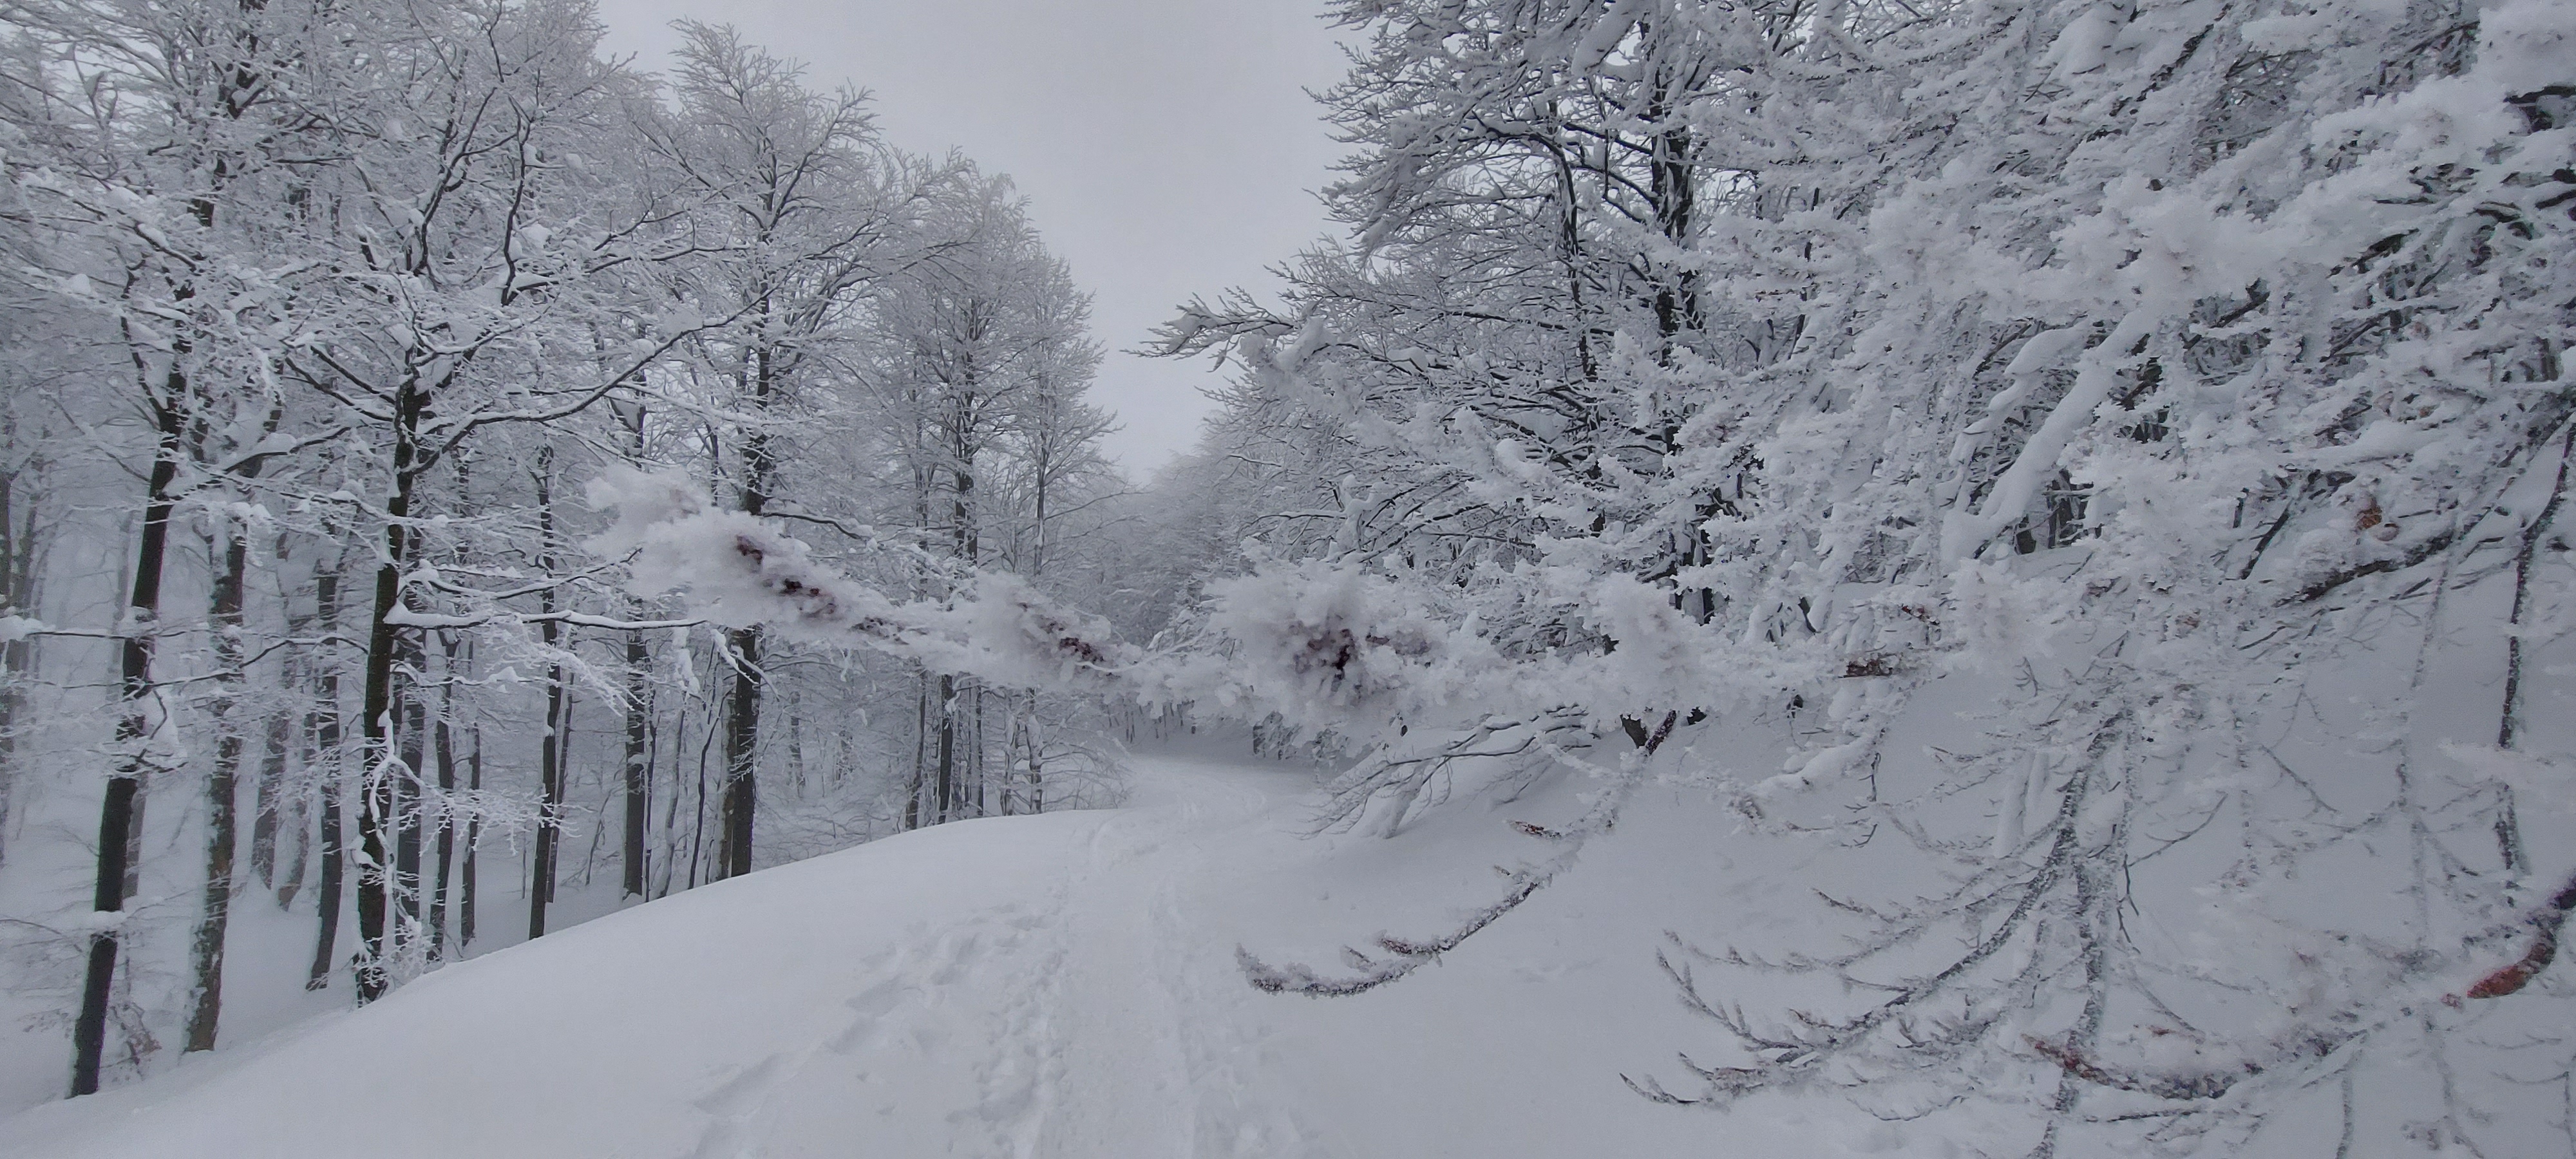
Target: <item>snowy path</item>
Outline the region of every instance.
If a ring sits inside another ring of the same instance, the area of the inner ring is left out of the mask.
[[[1234,973],[1229,946],[1205,942],[1184,913],[1184,897],[1199,901],[1223,867],[1236,867],[1283,836],[1267,781],[1295,780],[1249,770],[1231,779],[1189,775],[1187,767],[1159,761],[1145,768],[1142,801],[1097,829],[1061,913],[1066,955],[1059,979],[1053,1061],[1061,1070],[1035,1153],[1041,1156],[1295,1154],[1299,1133],[1283,1113],[1259,1108],[1257,1080],[1242,1069],[1254,1038],[1244,1016],[1253,996]]]
[[[1261,998],[1238,981],[1228,945],[1206,945],[1193,935],[1181,901],[1227,868],[1296,846],[1277,813],[1306,781],[1292,774],[1149,759],[1140,763],[1135,801],[1119,812],[1036,819],[1022,828],[1050,826],[1074,831],[1045,879],[1016,882],[1033,900],[1000,902],[911,948],[880,954],[868,964],[885,978],[846,1004],[858,1016],[817,1048],[781,1053],[701,1102],[717,1121],[692,1159],[843,1153],[854,1138],[873,1142],[864,1153],[1041,1156],[1187,1156],[1300,1154],[1284,1119],[1247,1116],[1253,1079],[1237,1066],[1241,1014]]]
[[[1300,840],[1305,774],[1168,757],[1139,759],[1134,802],[1124,810],[978,821],[929,830],[700,889],[444,970],[378,1004],[185,1064],[146,1083],[0,1120],[0,1156],[616,1156],[637,1159],[734,1159],[741,1156],[1298,1157],[1772,1154],[1739,1126],[1647,1105],[1618,1088],[1617,1070],[1639,1062],[1670,1006],[1642,1001],[1649,931],[1618,934],[1635,953],[1602,959],[1577,905],[1491,936],[1495,954],[1362,999],[1319,1001],[1259,994],[1241,982],[1235,945],[1324,947],[1383,923],[1396,896],[1472,898],[1490,888],[1474,849],[1391,854],[1392,843]]]

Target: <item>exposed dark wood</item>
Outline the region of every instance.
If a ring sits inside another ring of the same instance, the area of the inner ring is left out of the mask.
[[[121,913],[128,892],[129,844],[143,778],[149,768],[142,748],[151,729],[152,665],[170,520],[174,510],[184,422],[180,401],[188,397],[188,382],[176,359],[188,351],[179,348],[158,392],[148,396],[159,439],[147,482],[146,501],[125,617],[128,625],[120,642],[119,715],[115,733],[117,757],[103,796],[97,847],[93,910],[102,915]],[[91,937],[81,1003],[74,1024],[74,1058],[70,1094],[76,1097],[98,1090],[111,990],[119,948],[118,931],[112,922]]]
[[[446,932],[456,841],[453,798],[457,786],[453,722],[455,678],[459,663],[460,639],[452,633],[444,637],[440,701],[433,730],[432,743],[440,801],[436,822],[436,861],[434,873],[428,884],[429,912],[427,923],[431,957],[443,957],[446,947]]]
[[[651,698],[649,685],[650,649],[642,631],[628,631],[625,652],[627,683],[625,691],[625,744],[623,768],[624,811],[621,874],[623,896],[638,899],[646,895],[646,837],[650,803],[649,780]]]
[[[339,665],[328,657],[318,665],[313,716],[315,796],[318,819],[318,876],[316,888],[317,939],[306,985],[307,990],[323,990],[328,984],[336,952],[336,938],[343,902],[346,856],[341,811],[341,791],[344,781],[342,722],[339,713]],[[339,558],[336,552],[332,562],[316,576],[316,628],[325,637],[336,633],[340,609]]]
[[[546,933],[546,907],[554,897],[561,822],[565,806],[563,739],[568,705],[565,667],[558,661],[549,664],[546,685],[546,713],[540,753],[540,811],[534,840],[532,879],[529,894],[528,938],[534,939]],[[537,565],[542,574],[552,575],[556,567],[552,497],[553,450],[550,446],[540,449],[534,474],[540,535]],[[549,618],[540,623],[540,638],[550,653],[561,645],[560,622]],[[551,613],[556,609],[556,593],[550,585],[539,590],[540,612]]]
[[[247,565],[247,526],[229,526],[221,520],[223,563],[209,594],[218,677],[216,694],[208,710],[218,739],[207,785],[206,857],[200,916],[191,938],[191,991],[183,1052],[210,1051],[215,1045],[221,1010],[224,953],[234,881],[235,850],[237,842],[237,783],[245,740],[238,716],[240,688],[245,678],[241,633]]]

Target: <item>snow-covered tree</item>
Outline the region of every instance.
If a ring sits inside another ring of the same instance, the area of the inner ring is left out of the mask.
[[[1234,299],[1185,311],[1166,345],[1240,360],[1250,408],[1310,416],[1348,438],[1339,533],[1213,590],[1211,700],[1361,731],[1363,759],[1336,787],[1333,814],[1392,829],[1467,761],[1606,765],[1591,738],[1627,736],[1624,785],[1672,728],[1797,735],[1786,767],[1764,775],[1685,767],[1729,796],[1754,833],[1903,842],[1937,889],[1883,877],[1839,905],[1850,942],[1669,955],[1684,994],[1732,1031],[1737,1060],[1691,1064],[1684,1088],[1640,1079],[1655,1097],[1721,1104],[1759,1090],[1848,1085],[1889,1114],[1926,1114],[1966,1093],[2028,1110],[2039,1154],[2126,1132],[2174,1142],[2239,1135],[2326,1071],[2468,1063],[2432,996],[2518,993],[2531,971],[2468,985],[2518,935],[2544,963],[2564,908],[2523,833],[2512,774],[2437,737],[2531,748],[2522,697],[2570,418],[2556,336],[2568,323],[2565,14],[2546,5],[2428,6],[1526,4],[1345,3],[1369,46],[1330,101],[1359,151],[1332,197],[1353,237],[1296,265],[1283,312]],[[2299,949],[2296,963],[2149,951],[2120,933],[2130,913],[2196,929],[2209,891]],[[2264,908],[2297,874],[2329,863],[2414,898],[2406,914],[2349,926]],[[1717,979],[1768,966],[1841,979],[1861,996],[1768,1015],[1731,1004]],[[1345,979],[1256,962],[1264,985],[1324,992],[1380,984],[1458,941],[1391,938]],[[2430,687],[2469,663],[2515,673],[2473,737]],[[2424,1138],[2470,1147],[2490,1108],[2452,1088],[2406,1113]],[[1563,864],[1528,870],[1479,929]],[[1965,742],[1930,725],[1965,708],[1981,724]]]
[[[628,587],[622,561],[582,552],[602,523],[577,500],[604,465],[674,467],[723,484],[736,505],[844,536],[837,548],[909,577],[929,558],[910,534],[873,540],[865,525],[911,509],[870,360],[890,343],[894,283],[965,247],[979,214],[1006,225],[975,276],[1034,276],[1014,340],[1045,333],[1006,381],[1033,405],[977,414],[978,476],[998,496],[981,534],[1035,573],[1071,511],[1103,490],[1082,298],[1039,248],[1000,181],[883,148],[855,95],[811,91],[792,66],[721,29],[694,27],[668,85],[600,57],[596,13],[581,2],[33,4],[11,6],[0,30],[0,296],[12,309],[0,339],[0,817],[44,838],[10,848],[12,920],[2,927],[12,986],[61,1008],[75,1043],[75,1091],[154,1066],[160,1042],[210,1048],[248,885],[313,923],[308,988],[375,997],[418,970],[519,935],[490,921],[489,844],[527,839],[530,934],[543,931],[558,887],[583,888],[604,864],[632,901],[750,865],[754,775],[833,787],[792,801],[801,835],[766,854],[783,861],[898,829],[901,774],[878,758],[912,743],[909,677],[799,653],[762,665],[750,623],[729,650]],[[695,820],[681,774],[721,730],[739,778],[700,779]],[[74,856],[97,889],[53,904]],[[71,801],[98,812],[68,839]],[[619,728],[584,718],[608,703]]]
[[[759,517],[783,497],[781,426],[806,409],[832,344],[853,318],[853,297],[872,280],[920,261],[925,236],[916,225],[927,185],[939,180],[881,148],[858,93],[821,94],[803,85],[796,64],[748,45],[728,28],[688,24],[675,79],[676,107],[655,123],[656,157],[704,204],[688,221],[692,243],[705,252],[690,268],[682,294],[696,309],[741,316],[742,324],[695,343],[704,382],[724,384],[698,403],[728,412],[734,418],[711,432],[741,511]],[[758,756],[766,672],[759,629],[743,626],[727,636],[729,683],[718,873],[732,876],[752,869]]]

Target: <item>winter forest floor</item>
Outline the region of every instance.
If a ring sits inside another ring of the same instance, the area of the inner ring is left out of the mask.
[[[1568,815],[1581,784],[1549,784],[1516,802],[1445,810],[1401,838],[1305,834],[1311,772],[1201,746],[1140,755],[1126,808],[944,825],[682,894],[441,970],[365,1009],[330,1013],[96,1097],[48,1104],[0,1122],[0,1155],[17,1156],[923,1156],[1324,1156],[1817,1155],[1901,1148],[1890,1127],[1746,1112],[1722,1116],[1649,1104],[1619,1078],[1671,1068],[1672,1051],[1710,1044],[1710,1027],[1680,1011],[1653,961],[1659,914],[1711,914],[1713,894],[1758,895],[1760,875],[1733,873],[1683,800],[1648,810],[1532,904],[1420,977],[1359,997],[1320,1000],[1255,992],[1234,962],[1238,943],[1270,957],[1329,965],[1338,944],[1438,922],[1494,893],[1493,867],[1530,853],[1502,820]]]

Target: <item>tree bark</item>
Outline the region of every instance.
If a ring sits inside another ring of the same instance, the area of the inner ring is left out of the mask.
[[[920,829],[923,823],[923,798],[927,781],[930,687],[928,674],[916,665],[916,717],[914,735],[915,742],[903,824],[906,831]]]
[[[39,539],[38,502],[19,488],[19,475],[31,466],[0,474],[0,606],[14,614],[33,617],[36,610],[36,558]],[[5,859],[5,839],[17,766],[15,741],[27,684],[34,676],[37,640],[15,639],[0,644],[0,859]]]
[[[534,843],[528,931],[530,940],[544,935],[546,905],[553,900],[561,820],[565,798],[562,742],[567,706],[564,666],[559,661],[548,666],[545,726],[540,756],[541,806]],[[551,507],[552,447],[540,448],[536,478],[540,542],[539,569],[550,577],[555,569],[554,530]],[[560,645],[560,623],[550,618],[540,622],[540,638],[550,653]],[[541,612],[552,613],[556,607],[554,588],[548,586],[539,592]]]
[[[541,809],[534,841],[528,936],[532,940],[545,934],[545,909],[554,896],[556,861],[564,799],[560,737],[566,705],[563,671],[559,665],[548,668],[546,729],[541,741],[540,764]],[[546,635],[553,636],[550,623]]]
[[[647,898],[647,854],[653,749],[650,685],[651,649],[642,629],[627,632],[624,661],[626,669],[623,781],[624,805],[621,858],[621,885],[624,898]],[[639,398],[632,402],[611,402],[612,413],[631,440],[627,449],[629,461],[640,468],[646,465],[646,405]],[[629,599],[630,614],[640,620],[645,610],[642,600]]]
[[[277,842],[287,822],[288,805],[285,781],[291,716],[285,708],[272,712],[265,726],[261,765],[256,781],[251,846],[251,866],[263,889],[277,889]],[[279,684],[291,688],[301,679],[291,667],[284,667]],[[300,856],[294,865],[300,879],[302,865]],[[295,819],[301,823],[300,811]]]
[[[453,717],[460,649],[468,665],[472,659],[471,641],[458,632],[441,631],[442,659],[437,715],[432,740],[438,788],[441,794],[436,817],[436,865],[434,878],[429,885],[428,952],[433,959],[443,958],[446,952],[451,877],[454,867],[456,832],[453,795],[456,788]],[[460,459],[455,465],[455,494],[470,503],[468,461]]]
[[[624,809],[621,872],[623,897],[642,898],[646,892],[646,839],[650,800],[648,779],[650,706],[649,687],[650,650],[642,630],[628,631],[625,659],[627,672],[624,767],[623,772]]]
[[[158,435],[120,647],[119,719],[115,734],[119,757],[103,797],[98,839],[93,908],[100,915],[121,914],[128,890],[129,842],[143,776],[148,770],[143,744],[151,731],[152,664],[169,525],[175,502],[173,491],[180,464],[183,418],[179,406],[188,389],[185,373],[174,364],[166,375],[163,393],[150,401]],[[74,1025],[74,1058],[70,1094],[76,1098],[98,1090],[109,1002],[119,946],[117,925],[110,921],[90,939],[82,1000]]]
[[[2530,576],[2536,551],[2565,501],[2571,456],[2576,458],[2576,424],[2571,424],[2562,441],[2561,455],[2549,497],[2540,512],[2525,526],[2516,553],[2515,578],[2507,626],[2518,629],[2528,619]],[[2506,670],[2499,721],[2497,747],[2512,750],[2519,743],[2526,657],[2520,631],[2508,631]],[[2527,871],[2528,862],[2519,827],[2513,790],[2509,785],[2501,785],[2494,829],[2505,871],[2516,877]]]
[[[327,988],[336,950],[336,938],[343,901],[346,859],[341,811],[341,791],[345,769],[342,760],[342,724],[339,714],[339,666],[327,661],[320,665],[315,691],[314,724],[316,799],[318,819],[317,939],[306,985],[308,991]],[[340,611],[339,556],[336,552],[329,567],[316,575],[316,627],[325,637],[335,635]]]
[[[237,784],[244,740],[236,717],[239,691],[245,677],[241,637],[247,561],[247,526],[229,528],[223,547],[223,566],[209,594],[214,648],[218,668],[216,693],[208,710],[218,738],[207,788],[206,866],[200,918],[192,937],[192,988],[183,1052],[208,1051],[214,1048],[221,1009],[222,975],[237,838]]]
[[[418,437],[431,392],[414,376],[406,377],[396,392],[393,417],[392,492],[386,500],[382,547],[371,606],[361,714],[359,838],[361,851],[357,911],[361,944],[353,966],[358,1001],[363,1004],[382,996],[390,986],[388,924],[397,885],[392,860],[401,804],[406,796],[416,796],[416,785],[408,794],[399,782],[409,776],[393,752],[394,662],[405,636],[392,619],[402,600],[403,579],[416,539],[410,520],[415,488],[427,463]]]
[[[958,789],[956,770],[956,724],[954,704],[955,686],[953,675],[943,674],[937,680],[937,708],[939,720],[936,748],[936,763],[934,823],[944,823],[957,819]]]
[[[756,757],[763,680],[760,631],[757,627],[729,630],[726,642],[734,663],[730,690],[719,842],[719,876],[729,877],[749,873],[753,862],[754,820],[757,800]],[[768,433],[755,425],[744,437],[740,510],[756,519],[765,514],[774,465]],[[766,415],[776,398],[776,351],[764,348],[751,353],[751,405],[755,413]],[[766,321],[772,312],[765,294],[759,312]]]
[[[459,879],[459,948],[469,945],[476,933],[477,871],[480,814],[468,817],[466,838],[466,849]],[[468,760],[468,791],[480,791],[483,783],[482,737],[478,725],[472,733],[472,746]]]
[[[452,721],[455,677],[460,641],[451,634],[444,641],[440,704],[432,735],[437,782],[441,795],[437,816],[436,869],[429,885],[428,934],[432,958],[444,957],[450,885],[453,868],[456,838],[452,805],[456,783]]]
[[[673,753],[674,786],[664,803],[661,854],[654,896],[666,898],[672,891],[678,857],[680,828],[677,824],[677,808],[683,795],[677,772],[686,767],[686,731],[688,722],[687,705],[684,699],[679,712],[675,713]]]
[[[422,858],[425,820],[421,773],[426,764],[427,714],[418,686],[409,686],[398,696],[400,768],[396,779],[395,856],[392,897],[395,903],[397,923],[392,933],[396,946],[405,945],[422,935]],[[422,652],[415,644],[405,649],[406,670],[420,671]]]
[[[727,632],[727,642],[735,664],[728,703],[728,726],[725,749],[725,776],[721,810],[719,876],[730,877],[749,873],[752,865],[754,811],[756,807],[756,755],[763,677],[760,654],[761,640],[757,629],[738,629]]]
[[[272,710],[264,727],[261,765],[254,779],[254,796],[249,855],[251,873],[264,889],[276,889],[277,844],[285,813],[285,792],[286,748],[291,721],[284,707]],[[300,678],[290,656],[281,666],[277,685],[280,691],[293,688]],[[291,623],[288,630],[291,636],[295,630]]]

